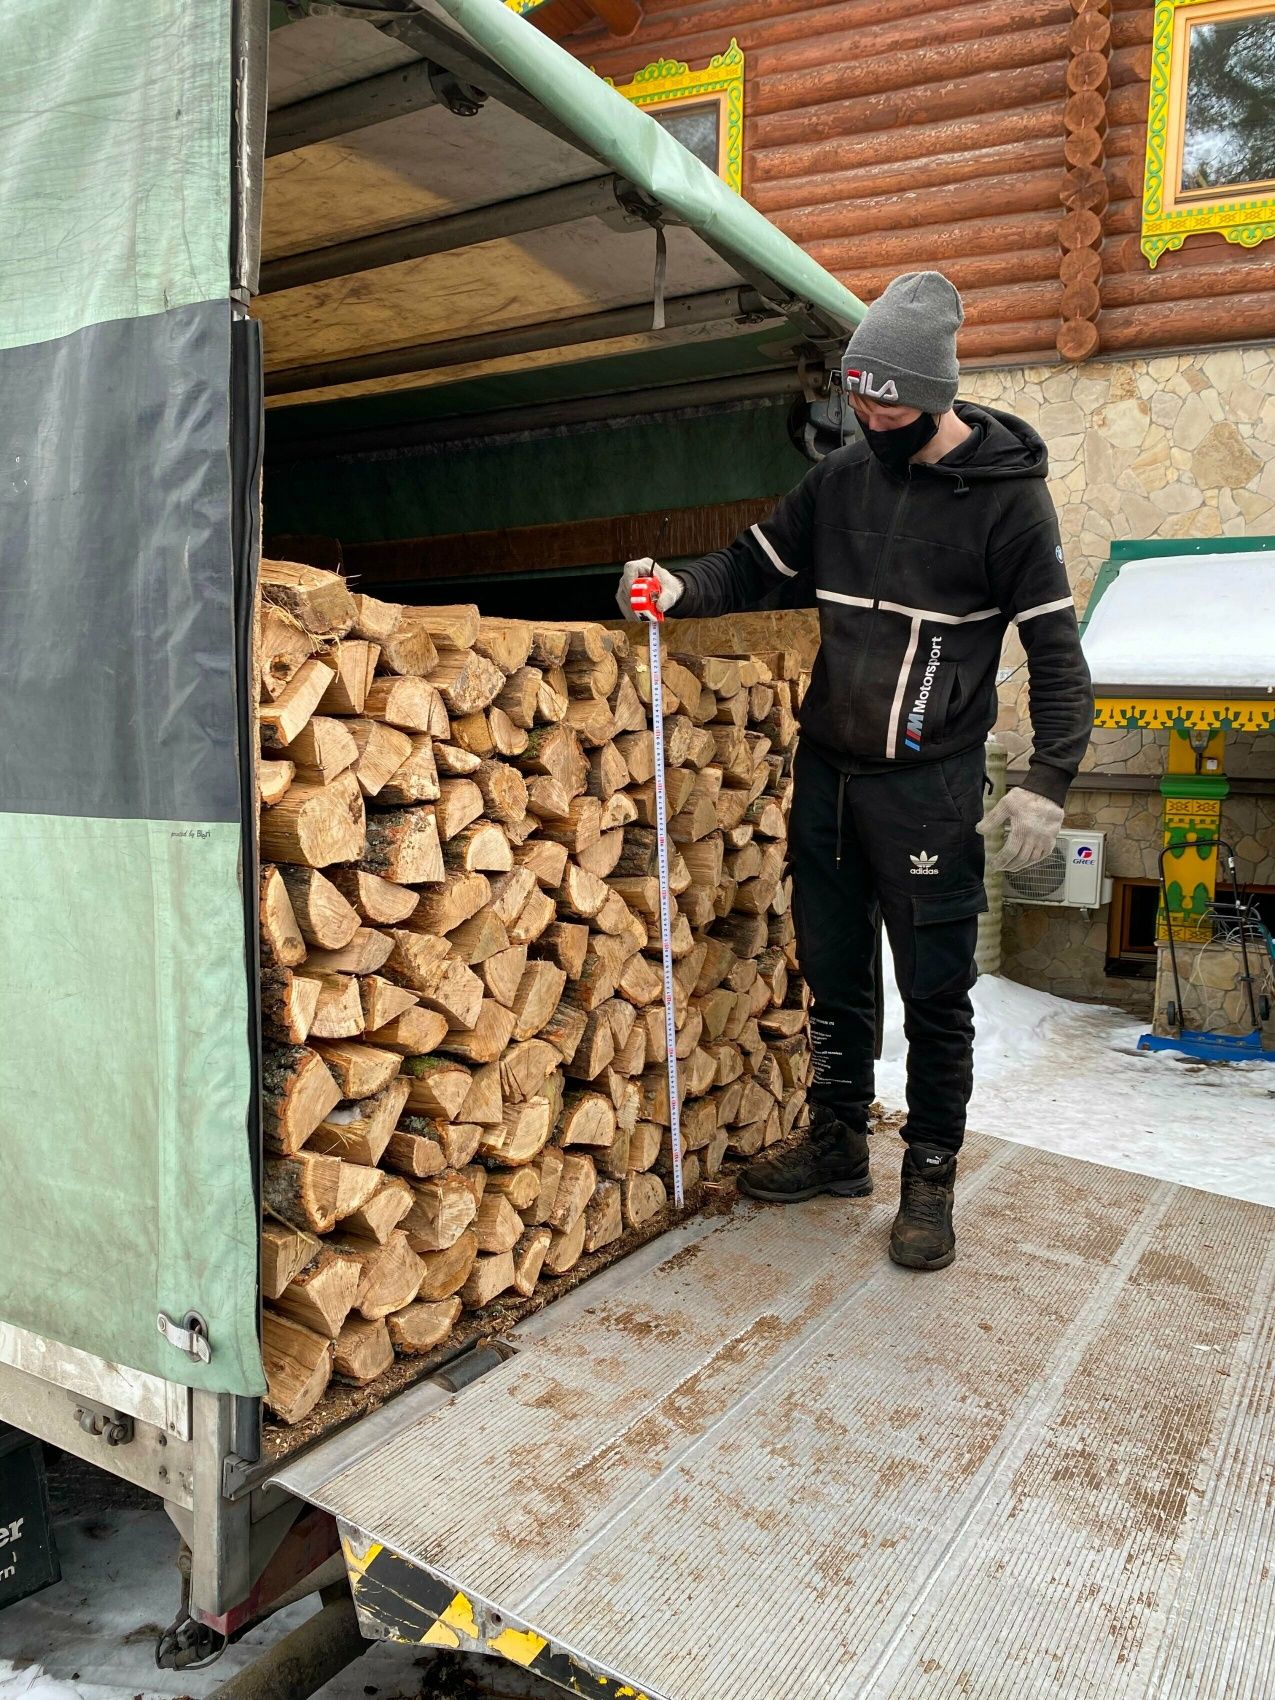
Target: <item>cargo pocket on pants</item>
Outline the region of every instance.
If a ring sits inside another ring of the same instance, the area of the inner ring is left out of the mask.
[[[968,991],[976,980],[975,958],[978,916],[988,911],[989,906],[985,887],[973,884],[948,893],[912,896],[912,916],[914,932],[914,970],[911,997],[920,999]]]

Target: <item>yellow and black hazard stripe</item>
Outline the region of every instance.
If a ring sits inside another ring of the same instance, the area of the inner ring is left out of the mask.
[[[599,1700],[650,1700],[645,1692],[561,1649],[536,1632],[507,1622],[500,1613],[357,1531],[342,1524],[342,1548],[361,1625],[367,1635],[424,1647],[499,1656],[566,1692]]]

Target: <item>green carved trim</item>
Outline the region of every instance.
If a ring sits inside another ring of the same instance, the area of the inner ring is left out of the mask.
[[[1230,783],[1224,775],[1202,774],[1198,775],[1177,773],[1162,775],[1159,783],[1162,797],[1195,801],[1199,799],[1221,800],[1230,794]]]
[[[1179,206],[1176,199],[1177,159],[1187,89],[1175,89],[1173,75],[1175,40],[1179,12],[1191,6],[1212,4],[1214,0],[1157,0],[1154,19],[1140,247],[1153,270],[1165,251],[1180,249],[1188,235],[1219,231],[1229,243],[1251,248],[1275,236],[1275,193],[1235,200],[1220,199]],[[1171,145],[1171,130],[1177,141]]]

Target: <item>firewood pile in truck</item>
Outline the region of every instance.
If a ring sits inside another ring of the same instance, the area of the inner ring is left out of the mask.
[[[352,592],[341,576],[298,564],[263,561],[256,636],[260,765],[264,1353],[271,1413],[287,1425],[303,1420],[336,1378],[363,1387],[403,1357],[439,1349],[462,1317],[508,1294],[526,1296],[632,1230],[655,1232],[670,1209],[672,1150],[662,989],[649,672],[645,645],[603,625],[482,618],[475,606],[402,607]],[[668,657],[664,682],[677,1044],[687,1202],[728,1158],[752,1156],[803,1121],[810,1060],[785,861],[800,673],[793,655]]]

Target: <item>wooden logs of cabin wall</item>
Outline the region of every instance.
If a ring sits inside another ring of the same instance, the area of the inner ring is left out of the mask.
[[[1111,197],[1105,171],[1106,104],[1110,86],[1111,0],[1070,0],[1075,15],[1068,31],[1067,95],[1064,116],[1066,172],[1060,194],[1064,214],[1058,231],[1062,254],[1060,273],[1063,288],[1056,348],[1065,360],[1079,361],[1097,354],[1100,343],[1098,323],[1101,306],[1103,219]]]

